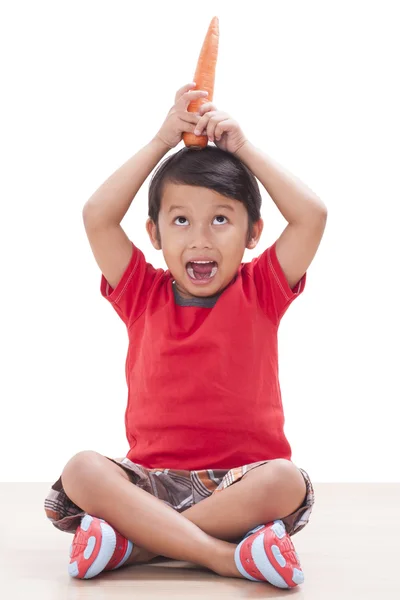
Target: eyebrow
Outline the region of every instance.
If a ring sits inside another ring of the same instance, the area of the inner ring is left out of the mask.
[[[230,210],[234,212],[234,208],[232,206],[225,204],[221,204],[214,207],[217,208],[222,208]],[[185,207],[176,205],[172,205],[169,209],[168,214],[174,210],[175,209],[188,210]]]

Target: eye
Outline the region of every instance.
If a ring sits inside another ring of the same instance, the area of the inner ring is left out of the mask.
[[[181,216],[177,217],[176,217],[174,221],[174,224],[176,220],[181,219],[185,220],[185,218]]]
[[[223,215],[218,215],[214,218],[216,219],[223,218],[221,219],[226,219],[226,221],[228,221],[227,217],[226,217]],[[179,219],[187,220],[186,218],[182,216],[179,216],[174,219],[174,223]],[[226,224],[221,222],[218,224]],[[182,223],[181,224],[182,226]]]

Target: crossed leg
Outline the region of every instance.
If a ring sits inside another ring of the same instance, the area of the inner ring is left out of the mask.
[[[206,567],[221,575],[233,577],[242,577],[235,567],[234,554],[237,544],[232,542],[247,533],[251,528],[288,515],[295,511],[303,502],[306,492],[304,479],[297,467],[289,461],[277,459],[251,470],[238,482],[224,490],[209,497],[180,514],[157,498],[131,483],[125,471],[102,455],[92,451],[83,451],[72,457],[63,470],[62,479],[64,490],[71,500],[88,513],[102,518],[135,544],[134,552],[126,564],[145,562],[159,555],[179,560],[189,561]]]

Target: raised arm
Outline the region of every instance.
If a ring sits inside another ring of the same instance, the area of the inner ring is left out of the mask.
[[[307,270],[316,253],[324,232],[327,218],[327,207],[315,193],[297,178],[262,151],[248,141],[235,153],[248,167],[260,181],[288,223],[281,235],[276,242],[276,254],[283,271],[291,288],[295,286]]]
[[[83,219],[86,233],[96,261],[101,271],[111,287],[115,288],[120,280],[132,257],[132,244],[120,224],[128,210],[134,198],[145,180],[164,155],[169,150],[159,139],[155,137],[125,163],[104,182],[85,204],[83,208]]]
[[[208,92],[193,89],[194,83],[183,85],[175,94],[175,103],[169,111],[160,129],[151,141],[134,155],[107,179],[89,199],[83,207],[83,217],[85,229],[94,255],[97,263],[109,284],[115,289],[132,257],[132,244],[122,228],[120,224],[128,210],[133,199],[146,179],[164,155],[181,141],[183,132],[192,133],[200,117],[197,113],[190,113],[187,109],[191,101],[205,96]]]

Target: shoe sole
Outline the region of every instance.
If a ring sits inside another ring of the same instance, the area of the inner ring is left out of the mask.
[[[292,588],[304,582],[304,574],[300,567],[300,561],[294,547],[282,521],[277,519],[274,523],[254,538],[249,549],[251,558],[247,557],[246,561],[252,561],[256,568],[265,579],[274,586],[285,589]],[[248,579],[258,582],[263,580],[252,576],[247,572],[241,558],[241,550],[243,545],[249,541],[246,537],[237,547],[235,551],[235,564],[242,576]],[[290,584],[284,579],[282,575],[284,571],[288,571],[288,569],[292,571],[291,580]],[[292,553],[297,558],[289,563],[282,552],[288,557],[288,552]]]
[[[83,579],[88,579],[94,577],[104,570],[114,553],[116,545],[116,535],[114,531],[105,521],[100,519],[101,539],[99,540],[97,535],[88,535],[86,547],[81,555],[79,555],[78,559],[68,565],[68,572],[71,577]],[[100,542],[100,547],[97,555],[93,562],[83,576],[79,574],[78,563],[81,559],[82,555],[85,560],[89,560],[93,553],[96,547]],[[75,534],[77,535],[80,529],[87,533],[94,519],[91,515],[85,515]],[[71,555],[74,541],[71,546],[70,556]]]

